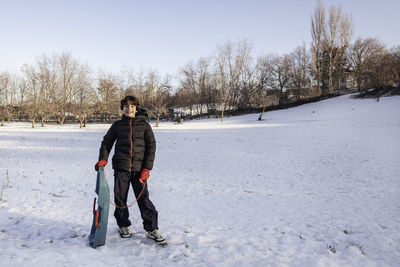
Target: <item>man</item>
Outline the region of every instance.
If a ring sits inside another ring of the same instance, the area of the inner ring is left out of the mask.
[[[140,210],[144,228],[148,232],[148,237],[160,243],[165,242],[165,240],[158,232],[158,213],[153,204],[150,200],[146,182],[149,177],[149,172],[152,168],[155,155],[156,143],[152,129],[147,121],[148,115],[144,109],[139,109],[139,102],[137,98],[133,96],[126,96],[121,102],[121,109],[123,113],[122,119],[114,122],[104,137],[100,147],[99,160],[94,167],[97,171],[100,166],[106,166],[108,157],[114,143],[116,141],[115,151],[112,160],[112,164],[114,171],[114,195],[116,208],[114,214],[119,228],[119,232],[122,238],[128,238],[132,236],[132,232],[128,228],[131,224],[129,217],[129,211],[126,204],[130,183],[132,185],[138,204]]]

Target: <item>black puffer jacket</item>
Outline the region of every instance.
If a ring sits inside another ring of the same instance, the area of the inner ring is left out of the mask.
[[[99,156],[99,161],[103,159],[107,161],[110,152],[115,141],[116,140],[115,152],[112,161],[113,169],[121,171],[135,171],[140,172],[142,168],[152,169],[155,155],[156,143],[153,132],[150,125],[146,120],[148,116],[146,111],[140,108],[133,119],[123,115],[121,120],[114,122],[102,140]]]

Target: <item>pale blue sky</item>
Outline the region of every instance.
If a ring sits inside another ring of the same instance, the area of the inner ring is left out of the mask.
[[[310,28],[310,19],[318,0],[277,0],[273,1],[241,0],[206,0],[192,1],[186,0],[145,1],[99,0],[95,1],[75,0],[63,1],[25,0],[0,0],[0,70],[18,71],[23,63],[32,63],[43,53],[49,54],[69,51],[82,62],[87,62],[95,72],[100,68],[106,71],[117,73],[124,67],[133,68],[155,69],[163,73],[174,73],[191,60],[197,61],[200,57],[212,55],[217,46],[229,40],[235,41],[245,38],[254,46],[254,55],[273,53],[283,54],[288,53],[304,42],[309,47],[311,39]],[[400,44],[400,34],[398,18],[400,7],[400,0],[326,0],[322,2],[328,7],[332,4],[342,5],[343,10],[352,15],[354,28],[354,37],[377,37],[389,47]]]

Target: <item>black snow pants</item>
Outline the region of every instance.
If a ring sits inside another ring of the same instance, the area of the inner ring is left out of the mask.
[[[130,183],[132,185],[136,199],[142,190],[143,185],[139,180],[140,176],[140,172],[116,171],[115,169],[114,176],[114,196],[115,204],[120,207],[125,207],[123,208],[116,208],[114,213],[117,223],[119,227],[127,227],[131,225],[129,218],[129,211],[127,205],[127,200]],[[144,228],[146,231],[150,231],[158,229],[158,213],[153,204],[149,198],[149,194],[146,182],[146,186],[141,196],[137,202],[139,207]]]

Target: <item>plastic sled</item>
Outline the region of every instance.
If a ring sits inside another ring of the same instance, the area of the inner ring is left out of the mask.
[[[95,191],[98,196],[98,206],[96,210],[96,198],[94,198],[93,211],[93,221],[91,231],[89,237],[89,243],[91,247],[96,248],[105,244],[106,240],[107,228],[109,212],[110,198],[110,193],[108,184],[105,178],[104,167],[99,167],[99,170],[97,174],[96,190]]]

